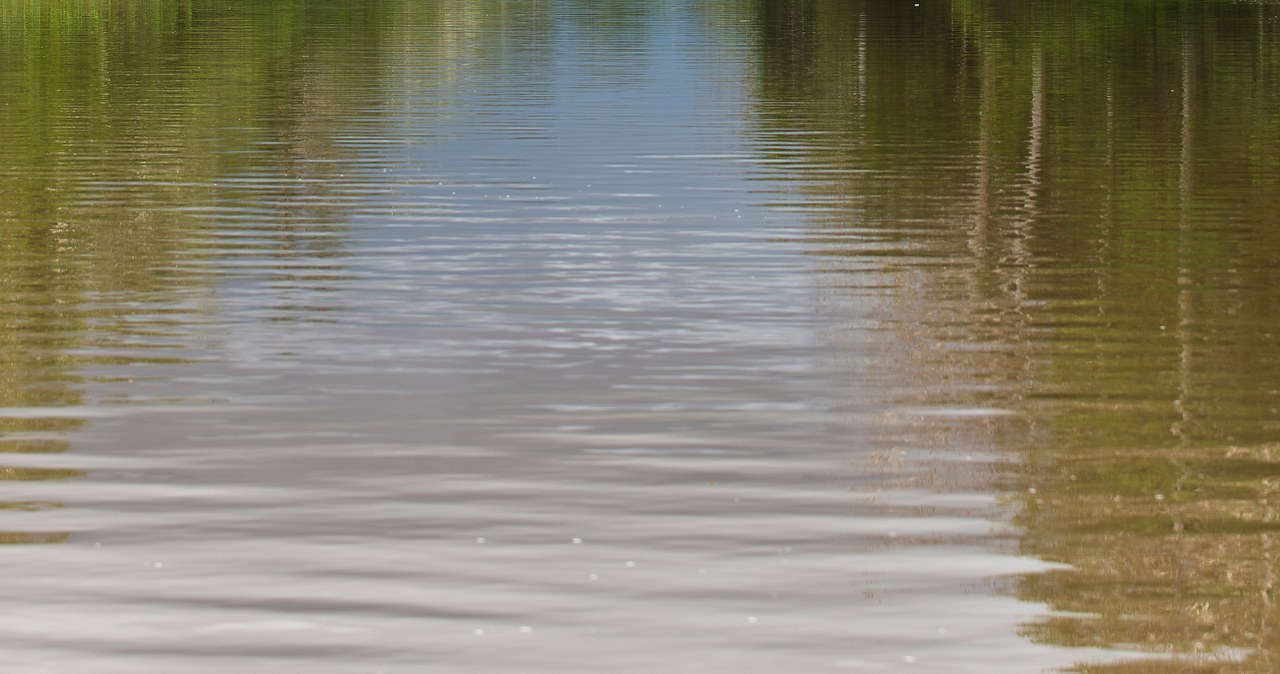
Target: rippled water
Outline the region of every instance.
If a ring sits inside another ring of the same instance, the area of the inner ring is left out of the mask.
[[[1275,589],[1280,551],[1280,11],[1272,4],[898,2],[817,0],[723,2],[534,0],[145,2],[0,0],[0,541],[7,582],[0,655],[17,672],[820,671],[1275,671],[1280,650]]]

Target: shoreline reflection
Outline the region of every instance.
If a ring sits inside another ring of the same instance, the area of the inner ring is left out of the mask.
[[[1026,638],[1048,645],[1146,650],[1175,659],[1082,667],[1088,671],[1271,671],[1280,655],[1275,589],[1280,388],[1280,150],[1273,141],[1280,128],[1280,34],[1274,5],[1012,6],[970,0],[933,4],[800,0],[758,5],[762,41],[756,140],[760,150],[787,159],[786,169],[761,176],[782,201],[811,209],[809,230],[795,240],[814,256],[820,306],[831,318],[828,340],[861,344],[869,327],[893,329],[901,338],[862,376],[896,389],[905,408],[1014,411],[969,422],[919,420],[920,451],[946,454],[948,446],[985,446],[1004,460],[992,474],[971,479],[1009,494],[1020,553],[1067,567],[1022,577],[1011,589],[1021,600],[1049,605],[1054,614],[1025,626]]]

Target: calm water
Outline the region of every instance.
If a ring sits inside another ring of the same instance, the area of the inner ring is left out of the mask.
[[[5,574],[0,656],[12,672],[639,672],[918,671],[1275,672],[1280,662],[1280,5],[1255,3],[800,0],[179,0],[0,0],[0,562]]]

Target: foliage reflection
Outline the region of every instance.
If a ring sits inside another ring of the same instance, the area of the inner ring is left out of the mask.
[[[1017,4],[959,0],[951,4],[795,0],[757,4],[762,46],[759,65],[759,147],[797,169],[779,189],[814,212],[803,244],[819,259],[827,309],[837,317],[878,301],[902,332],[902,345],[881,366],[916,379],[896,401],[902,405],[1015,411],[972,424],[1009,459],[1001,483],[1014,497],[1023,553],[1070,565],[1068,570],[1025,577],[1016,586],[1020,598],[1050,605],[1057,615],[1026,627],[1029,638],[1057,645],[1131,647],[1178,655],[1175,663],[1131,663],[1100,668],[1118,671],[1273,671],[1280,651],[1276,602],[1280,404],[1280,152],[1280,27],[1274,5],[1151,3]]]

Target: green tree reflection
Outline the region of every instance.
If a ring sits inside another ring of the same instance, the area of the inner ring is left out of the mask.
[[[1014,495],[1023,553],[1069,565],[1069,569],[1025,577],[1015,587],[1020,598],[1048,604],[1056,614],[1025,628],[1028,638],[1059,645],[1141,648],[1176,660],[1082,668],[1102,671],[1274,671],[1280,650],[1275,599],[1280,412],[1280,182],[1280,55],[1276,7],[1259,4],[1113,3],[903,3],[796,0],[759,3],[759,146],[799,172],[774,176],[776,188],[814,213],[804,243],[820,262],[828,309],[839,316],[841,303],[882,302],[887,323],[904,334],[883,368],[917,382],[897,404],[1011,409],[1019,414],[975,422],[986,441],[1010,459],[998,483]]]
[[[342,140],[384,126],[398,99],[425,91],[444,101],[455,88],[456,69],[437,67],[416,78],[419,91],[392,90],[387,53],[408,41],[428,42],[423,51],[445,64],[462,51],[481,49],[464,39],[492,22],[494,3],[450,2],[425,5],[399,0],[343,4],[291,0],[226,3],[204,0],[170,2],[107,0],[0,0],[0,452],[16,458],[0,470],[0,480],[59,480],[81,476],[76,470],[33,466],[28,455],[66,451],[83,421],[79,408],[103,401],[87,399],[87,382],[135,376],[202,356],[190,347],[217,308],[218,284],[230,272],[214,263],[224,258],[253,255],[263,281],[283,295],[292,288],[314,299],[341,279],[347,217],[356,199],[371,150]],[[314,305],[296,310],[283,299],[270,318],[296,320],[314,317]],[[0,542],[53,542],[65,534],[0,533]],[[5,518],[58,505],[49,501],[9,502]]]

